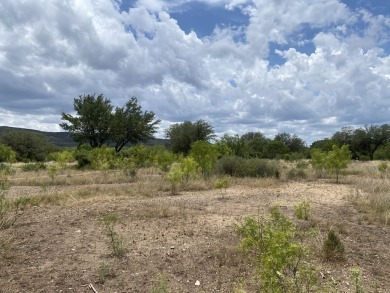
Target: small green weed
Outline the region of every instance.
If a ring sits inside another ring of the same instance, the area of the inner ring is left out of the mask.
[[[113,213],[109,213],[104,215],[100,219],[104,226],[105,230],[106,233],[109,238],[109,247],[112,252],[112,255],[118,258],[124,257],[127,253],[127,249],[125,245],[121,236],[114,229],[116,224],[119,220],[119,218],[117,214]]]
[[[159,274],[155,283],[150,292],[153,293],[167,293],[171,292],[169,290],[168,278],[163,274]]]
[[[358,267],[354,267],[351,270],[352,283],[353,282],[355,288],[354,292],[357,293],[364,293],[365,291],[362,282],[362,276],[361,269]]]
[[[98,270],[99,283],[102,284],[104,284],[106,280],[106,279],[115,277],[116,275],[111,265],[107,264],[104,262],[102,262],[99,267]]]
[[[295,207],[295,215],[297,218],[298,219],[305,220],[309,220],[311,216],[310,213],[310,206],[309,202],[305,200],[306,201],[303,201]]]
[[[223,198],[226,193],[227,188],[231,185],[231,177],[227,175],[226,175],[217,179],[214,186],[215,186],[216,189],[220,189],[224,191],[222,194],[222,196]]]

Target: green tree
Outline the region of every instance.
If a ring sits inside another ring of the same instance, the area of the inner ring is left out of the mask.
[[[346,169],[351,160],[352,155],[347,144],[341,147],[334,145],[331,151],[325,153],[320,151],[316,149],[312,150],[311,154],[312,158],[312,164],[314,169],[318,171],[323,169],[332,174],[336,174],[336,183],[340,182],[339,181],[339,176],[342,170]]]
[[[375,153],[379,147],[390,141],[390,126],[386,124],[379,126],[372,125],[366,126],[363,130],[362,128],[355,130],[354,135],[352,147],[352,151],[357,153],[359,152],[364,155],[366,155],[369,159],[373,159]]]
[[[0,163],[5,162],[6,162],[10,163],[15,161],[16,159],[16,153],[12,148],[2,144],[0,144]]]
[[[264,148],[264,156],[271,159],[277,158],[277,157],[288,153],[289,151],[288,147],[283,143],[284,142],[272,140],[267,143]]]
[[[300,152],[306,149],[305,142],[295,134],[294,135],[288,134],[290,133],[282,132],[284,133],[280,133],[275,136],[274,141],[279,141],[283,143],[288,147],[290,152]]]
[[[203,176],[209,176],[217,160],[219,155],[218,150],[216,146],[209,143],[209,142],[198,140],[192,144],[190,153],[191,157],[193,157],[197,164],[200,166],[201,170]]]
[[[44,161],[50,152],[52,152],[56,149],[54,145],[49,142],[48,138],[44,135],[36,132],[30,131],[20,131],[7,131],[3,133],[0,137],[0,143],[11,148],[16,152],[16,159],[19,161]]]
[[[188,154],[191,148],[191,144],[199,140],[202,141],[209,141],[215,137],[214,131],[212,126],[203,120],[199,120],[193,123],[189,121],[185,121],[182,123],[173,124],[165,131],[166,137],[170,139],[170,144],[171,150],[175,153],[179,153]]]
[[[236,156],[245,157],[245,156],[247,152],[245,149],[246,148],[246,144],[244,140],[237,135],[232,135],[224,134],[222,138],[216,142],[218,143],[216,144],[225,145],[231,149],[232,153],[230,154]]]
[[[328,152],[326,151],[331,151],[333,147],[333,145],[338,145],[338,142],[334,140],[327,138],[324,139],[315,141],[311,144],[310,149],[319,149],[317,150]]]
[[[266,138],[264,134],[260,132],[248,132],[241,136],[241,139],[245,144],[244,150],[247,152],[247,156],[242,156],[245,158],[260,158],[264,157],[264,149],[267,144],[270,140]]]
[[[336,174],[336,183],[340,182],[338,181],[340,173],[343,169],[346,169],[351,160],[352,155],[349,149],[348,145],[345,145],[341,147],[333,146],[333,150],[329,152],[326,158],[326,169],[331,173]]]
[[[112,109],[113,108],[109,99],[104,98],[102,94],[96,97],[95,93],[92,95],[84,95],[74,99],[74,109],[78,116],[73,116],[63,112],[61,120],[67,121],[60,124],[63,129],[70,132],[74,140],[80,145],[87,142],[92,148],[99,147],[108,142],[111,136]]]
[[[132,97],[123,108],[117,107],[113,116],[111,129],[112,131],[111,139],[115,145],[115,149],[118,153],[127,143],[135,144],[139,142],[145,142],[153,138],[160,120],[155,120],[155,113],[147,111],[143,112],[140,105],[139,105],[136,97]]]

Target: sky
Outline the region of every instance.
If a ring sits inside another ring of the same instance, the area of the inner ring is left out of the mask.
[[[250,131],[261,132],[270,138],[281,132],[296,134],[308,143],[328,137],[345,126],[361,127],[365,125],[390,123],[390,1],[386,0],[97,0],[1,0],[0,5],[0,125],[19,127],[48,131],[63,131],[59,126],[62,112],[74,114],[73,99],[85,94],[102,94],[111,100],[114,106],[123,106],[132,96],[136,96],[143,110],[153,111],[161,122],[157,137],[164,137],[164,131],[173,123],[203,119],[213,126],[217,134],[241,135]]]

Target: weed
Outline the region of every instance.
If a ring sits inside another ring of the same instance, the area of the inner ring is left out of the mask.
[[[167,176],[168,181],[171,183],[171,191],[172,195],[176,194],[178,189],[178,186],[182,179],[184,175],[183,170],[182,172],[181,164],[179,163],[173,163]]]
[[[362,284],[362,280],[361,269],[358,267],[354,267],[351,269],[351,273],[352,281],[354,285],[355,289],[355,293],[363,293],[365,292],[364,288]]]
[[[220,189],[224,191],[222,194],[222,196],[223,198],[226,193],[227,188],[231,185],[231,181],[232,181],[230,176],[226,175],[217,179],[214,185],[216,189]]]
[[[46,170],[46,165],[44,163],[40,162],[35,162],[37,163],[32,163],[24,164],[21,168],[23,171],[28,172],[32,171],[37,172],[40,170]]]
[[[107,264],[104,262],[102,262],[99,267],[98,270],[99,283],[102,284],[104,284],[107,278],[112,278],[116,276],[116,275],[111,265]]]
[[[57,174],[59,170],[59,166],[56,162],[55,164],[51,164],[48,168],[48,174],[50,178],[54,181],[55,177]]]
[[[106,233],[109,238],[109,247],[112,252],[112,255],[118,258],[124,257],[127,253],[127,249],[123,241],[121,236],[114,230],[115,226],[119,219],[118,215],[114,213],[110,213],[103,215],[100,219],[104,226],[105,230]]]
[[[329,261],[330,260],[340,260],[344,258],[345,250],[345,249],[344,245],[339,237],[334,230],[329,230],[328,233],[327,237],[324,242],[323,245],[323,251],[325,259]]]
[[[244,252],[254,254],[257,261],[256,265],[261,281],[260,286],[261,292],[283,293],[284,292],[309,292],[312,287],[318,282],[314,271],[310,265],[305,261],[307,254],[305,247],[298,241],[298,234],[295,226],[281,213],[277,207],[270,209],[271,219],[267,221],[262,221],[251,218],[247,218],[242,226],[238,227],[237,232],[242,237],[241,244],[241,248]]]
[[[311,216],[310,213],[310,206],[309,202],[305,200],[306,201],[303,201],[295,207],[295,215],[297,218],[298,219],[305,220],[309,220]]]
[[[171,292],[169,290],[168,278],[163,274],[159,274],[155,283],[150,292],[153,293],[167,293]]]
[[[381,179],[384,179],[386,171],[387,171],[388,167],[388,166],[387,162],[383,161],[378,165],[378,171],[379,171],[381,175]]]

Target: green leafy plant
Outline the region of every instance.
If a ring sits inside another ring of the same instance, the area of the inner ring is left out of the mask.
[[[58,172],[60,167],[59,166],[57,163],[53,163],[55,164],[50,164],[48,168],[48,174],[51,179],[54,180],[56,175],[57,175]]]
[[[217,179],[215,183],[215,187],[216,189],[220,189],[224,191],[225,192],[221,194],[223,195],[226,194],[226,189],[230,186],[231,182],[231,177],[227,175],[225,175]]]
[[[332,150],[328,152],[322,152],[315,148],[311,153],[312,161],[312,165],[314,169],[318,172],[322,172],[324,170],[329,173],[336,175],[336,183],[338,183],[340,174],[342,170],[346,169],[351,160],[352,155],[347,144],[340,147],[333,145]]]
[[[42,162],[37,162],[33,163],[29,163],[22,165],[21,169],[26,172],[32,172],[30,171],[38,172],[40,170],[46,170],[46,165]]]
[[[100,219],[102,223],[103,223],[106,234],[109,238],[109,247],[111,251],[113,256],[120,258],[125,256],[127,252],[127,249],[124,243],[122,238],[115,230],[115,226],[118,221],[119,221],[119,217],[114,213],[109,213],[104,215]]]
[[[171,165],[169,173],[167,174],[167,178],[168,180],[171,184],[171,192],[172,194],[176,194],[178,189],[178,185],[179,185],[184,175],[183,170],[182,172],[181,164],[176,162]]]
[[[210,175],[213,168],[218,158],[219,154],[217,147],[213,145],[206,141],[198,140],[191,145],[191,150],[190,152],[191,156],[199,166],[201,170],[203,176],[206,177]]]
[[[295,207],[295,216],[299,219],[305,220],[309,220],[311,216],[310,213],[310,206],[309,202],[305,200],[306,201],[303,201]]]
[[[340,260],[344,258],[345,250],[345,249],[344,245],[339,237],[334,230],[333,231],[332,229],[328,231],[327,237],[324,242],[323,244],[323,248],[324,258],[327,260]]]
[[[65,150],[63,151],[51,154],[51,156],[53,159],[58,165],[61,170],[65,169],[66,165],[74,160],[74,151],[69,150]]]
[[[358,267],[354,267],[351,269],[351,273],[352,281],[354,285],[355,289],[355,293],[364,293],[365,291],[362,282],[362,276],[361,269]]]
[[[311,287],[315,285],[317,281],[316,275],[313,269],[306,260],[307,253],[306,249],[299,240],[299,234],[295,226],[281,213],[277,207],[270,209],[270,220],[257,220],[253,218],[247,218],[242,225],[238,227],[237,232],[242,239],[240,246],[243,251],[254,255],[256,260],[255,264],[259,274],[261,292],[277,293],[294,292],[310,292]]]

